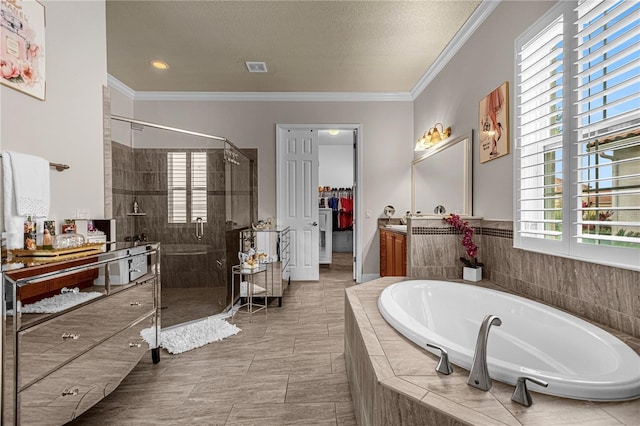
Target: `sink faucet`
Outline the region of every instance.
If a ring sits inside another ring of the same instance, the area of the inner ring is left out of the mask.
[[[499,326],[503,323],[496,315],[487,315],[483,320],[479,331],[472,365],[468,381],[469,385],[485,391],[488,391],[492,386],[492,382],[488,372],[487,363],[487,343],[490,327],[493,325]]]

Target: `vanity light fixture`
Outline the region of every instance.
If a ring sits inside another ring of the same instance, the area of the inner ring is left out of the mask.
[[[149,63],[155,68],[161,70],[165,70],[169,68],[169,66],[166,62],[159,60],[153,60]]]
[[[451,133],[451,127],[444,129],[443,124],[441,123],[436,123],[433,127],[429,128],[417,142],[414,151],[423,151],[433,146],[443,140],[448,138]],[[440,126],[440,130],[438,130],[438,125]]]

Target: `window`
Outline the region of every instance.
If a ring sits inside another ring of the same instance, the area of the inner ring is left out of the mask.
[[[199,218],[206,223],[207,213],[207,158],[205,152],[191,152],[191,222],[195,222]]]
[[[640,268],[640,96],[640,3],[628,1],[583,1],[561,2],[516,41],[517,66],[516,87],[516,204],[515,243],[517,247],[635,269]]]
[[[206,223],[207,213],[207,161],[206,152],[183,152],[168,152],[167,156],[168,178],[168,223],[188,223],[187,218],[193,223],[199,218]],[[191,179],[186,179],[189,174]]]

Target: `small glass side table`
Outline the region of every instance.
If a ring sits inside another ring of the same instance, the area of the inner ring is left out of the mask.
[[[256,268],[245,268],[240,265],[236,265],[232,267],[232,280],[231,284],[232,290],[232,303],[235,299],[235,279],[239,276],[240,283],[239,287],[240,291],[240,297],[246,297],[246,302],[239,305],[237,311],[238,312],[244,307],[246,307],[246,312],[251,316],[255,313],[265,309],[265,315],[267,314],[268,296],[268,277],[267,270],[269,264],[264,263],[260,263]],[[264,288],[260,288],[256,283],[262,273],[264,277]],[[247,284],[246,294],[243,296],[242,286],[243,276]],[[264,297],[264,303],[254,303],[254,297]],[[235,314],[237,310],[233,310],[232,318]]]

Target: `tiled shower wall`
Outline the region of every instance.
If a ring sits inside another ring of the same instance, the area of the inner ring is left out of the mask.
[[[529,298],[541,301],[595,322],[635,337],[640,337],[640,272],[613,267],[513,248],[513,230],[511,221],[483,221],[469,221],[477,228],[474,240],[479,247],[478,259],[484,263],[483,278],[488,279],[505,288]],[[431,223],[427,226],[414,228],[408,241],[410,256],[409,276],[417,278],[437,278],[460,279],[462,266],[458,258],[466,255],[460,241],[460,236],[445,224]]]
[[[253,211],[257,210],[257,192],[255,174],[256,167],[251,168],[248,161],[241,162],[240,166],[232,166],[233,176],[230,183],[225,180],[225,166],[222,149],[207,149],[207,216],[202,240],[196,239],[195,224],[168,224],[167,149],[135,149],[112,141],[112,194],[113,216],[116,220],[117,241],[144,234],[149,241],[158,241],[162,242],[163,287],[194,286],[194,282],[215,286],[224,286],[228,275],[227,268],[219,265],[217,261],[224,265],[227,257],[226,244],[230,228],[249,226]],[[138,202],[140,211],[145,215],[132,216],[134,198]],[[242,150],[246,155],[253,159],[257,156],[255,150]],[[226,223],[229,216],[233,219]]]
[[[112,218],[116,219],[116,241],[123,241],[134,234],[134,219],[125,214],[131,212],[135,191],[134,153],[133,148],[111,141],[111,170],[112,174],[111,178],[111,198]]]

